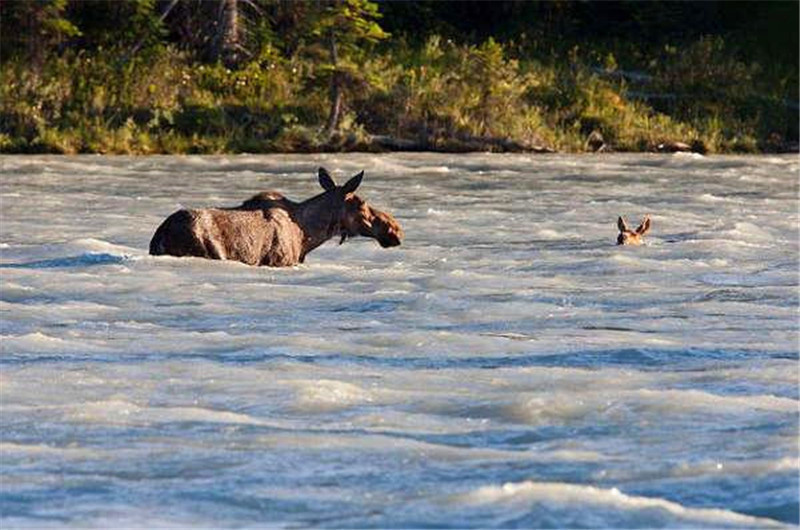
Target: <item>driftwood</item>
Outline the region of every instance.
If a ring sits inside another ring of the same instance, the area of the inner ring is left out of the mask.
[[[459,135],[452,138],[444,138],[440,140],[432,140],[427,138],[417,139],[399,138],[386,135],[373,135],[370,140],[379,147],[392,151],[424,151],[459,152],[479,152],[492,151],[546,153],[555,153],[550,147],[525,144],[506,138],[482,136]]]

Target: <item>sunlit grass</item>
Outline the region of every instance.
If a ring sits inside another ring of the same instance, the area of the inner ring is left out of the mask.
[[[559,65],[511,58],[503,46],[491,39],[479,46],[460,45],[434,37],[417,49],[401,45],[359,59],[363,80],[347,87],[345,113],[338,134],[323,135],[329,97],[325,86],[316,81],[316,65],[296,57],[286,59],[270,48],[235,72],[219,64],[198,64],[170,47],[144,58],[125,59],[113,50],[71,53],[49,59],[37,70],[17,60],[0,65],[0,151],[40,153],[201,153],[348,150],[377,150],[370,135],[397,137],[431,150],[507,149],[510,141],[517,148],[544,147],[565,152],[588,151],[587,138],[594,130],[602,135],[609,149],[623,151],[646,151],[668,141],[701,144],[710,152],[754,152],[781,141],[792,117],[777,94],[760,94],[755,84],[758,68],[734,60],[720,40],[702,39],[682,55],[667,50],[658,63],[649,90],[666,94],[663,103],[653,106],[634,96],[623,77],[612,75],[618,61],[609,54],[603,70],[592,67],[575,54]],[[697,61],[715,65],[707,69],[696,68]]]

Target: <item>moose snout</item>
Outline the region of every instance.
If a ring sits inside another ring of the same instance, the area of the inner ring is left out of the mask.
[[[382,238],[378,240],[381,247],[388,248],[398,246],[401,244],[401,239],[395,235],[396,236]]]
[[[379,243],[382,248],[388,248],[398,246],[401,244],[404,233],[399,224],[390,216],[382,212],[375,212],[376,214],[372,221],[373,236]]]
[[[394,247],[400,245],[402,241],[403,233],[402,229],[398,226],[396,227],[384,225],[382,228],[381,232],[376,239],[377,239],[381,247],[386,248]]]

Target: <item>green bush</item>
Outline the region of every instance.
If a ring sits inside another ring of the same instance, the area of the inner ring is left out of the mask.
[[[742,62],[720,38],[703,38],[682,50],[666,47],[650,61],[651,81],[636,90],[665,97],[631,97],[630,83],[617,71],[624,58],[594,49],[586,58],[576,46],[560,61],[512,57],[508,49],[491,38],[478,45],[458,44],[434,35],[416,47],[400,40],[376,53],[351,51],[347,65],[359,72],[346,77],[344,108],[337,132],[323,135],[329,104],[326,71],[306,49],[287,56],[268,44],[235,70],[218,63],[198,63],[191,55],[167,46],[151,46],[146,53],[128,56],[129,50],[103,47],[51,56],[35,69],[18,57],[0,62],[0,152],[194,153],[379,150],[371,135],[388,135],[431,150],[495,150],[544,146],[567,152],[587,151],[586,138],[596,130],[610,148],[623,151],[654,150],[662,141],[701,142],[710,152],[747,152],[778,150],[786,139],[796,137],[797,113],[786,106],[780,88],[769,91],[760,78],[758,65]]]

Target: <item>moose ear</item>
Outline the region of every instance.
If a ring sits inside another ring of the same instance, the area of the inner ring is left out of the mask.
[[[646,216],[642,222],[636,230],[636,234],[642,235],[646,234],[650,229],[651,225],[651,220],[649,216]]]
[[[620,232],[630,231],[624,219],[620,216],[621,217],[618,217],[617,225]]]
[[[327,191],[332,191],[336,189],[336,185],[333,179],[325,168],[320,167],[318,171],[318,176],[321,187]]]
[[[353,177],[345,183],[342,187],[343,193],[346,195],[354,192],[359,186],[362,180],[365,173],[362,170],[360,173]]]

